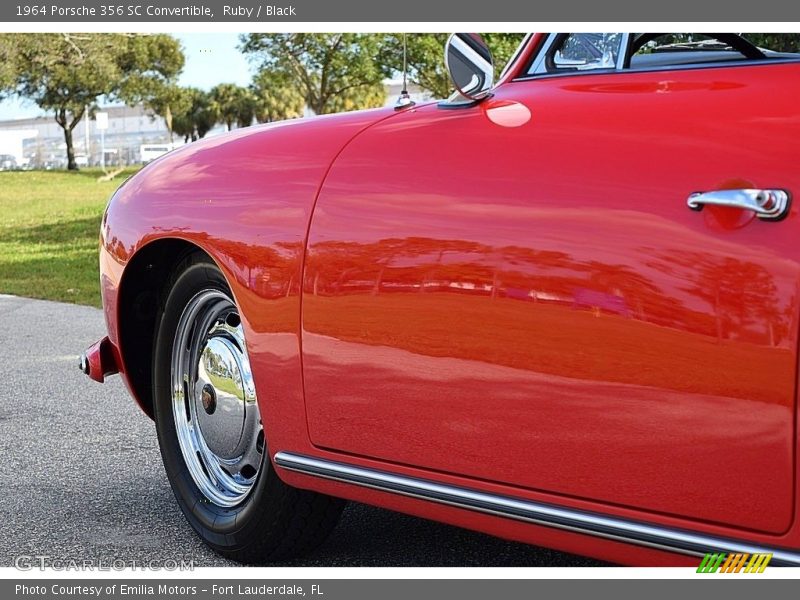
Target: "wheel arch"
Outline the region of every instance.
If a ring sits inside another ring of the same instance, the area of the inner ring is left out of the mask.
[[[195,243],[181,238],[168,237],[154,240],[141,247],[131,258],[125,268],[120,282],[118,304],[119,326],[119,348],[129,386],[143,411],[153,419],[153,393],[152,386],[154,341],[157,331],[159,317],[170,279],[174,271],[187,255],[197,252],[217,263],[208,251]]]

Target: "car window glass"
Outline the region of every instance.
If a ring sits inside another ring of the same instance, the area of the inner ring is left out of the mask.
[[[547,66],[548,72],[571,71],[580,71],[602,69],[613,69],[619,56],[622,34],[618,33],[571,33],[564,37],[556,47]]]
[[[742,33],[741,36],[762,50],[767,52],[796,54],[800,53],[800,33]]]
[[[666,34],[635,34],[632,48],[634,51],[630,59],[630,68],[641,68],[742,61],[750,59],[761,60],[800,57],[795,54],[800,47],[800,34],[722,34],[668,33]]]

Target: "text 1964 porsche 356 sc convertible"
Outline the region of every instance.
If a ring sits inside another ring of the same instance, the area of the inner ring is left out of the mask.
[[[82,355],[82,369],[96,381],[118,371],[145,413],[154,419],[168,479],[190,524],[215,550],[243,562],[271,561],[305,552],[319,544],[336,523],[345,499],[353,499],[510,538],[627,564],[696,565],[705,552],[772,553],[772,564],[800,564],[797,419],[798,335],[800,328],[800,214],[790,201],[800,188],[800,56],[733,34],[680,35],[571,33],[528,35],[495,85],[490,51],[477,34],[451,35],[445,57],[457,91],[448,101],[415,104],[406,97],[395,107],[251,127],[187,145],[151,163],[121,186],[108,204],[101,231],[101,283],[108,334]]]

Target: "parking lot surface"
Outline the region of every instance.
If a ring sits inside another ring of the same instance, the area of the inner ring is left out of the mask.
[[[103,312],[93,308],[0,295],[0,453],[0,487],[4,496],[4,521],[0,538],[0,566],[12,566],[19,556],[47,556],[53,561],[125,561],[129,564],[157,564],[176,559],[192,560],[195,566],[234,565],[206,548],[185,522],[174,499],[161,464],[154,425],[136,406],[118,376],[101,385],[91,381],[77,369],[78,353],[104,334]],[[283,564],[291,566],[591,566],[600,564],[589,559],[507,541],[442,524],[352,503],[328,541],[310,556]]]

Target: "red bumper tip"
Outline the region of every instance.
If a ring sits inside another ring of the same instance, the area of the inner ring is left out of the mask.
[[[106,336],[88,348],[80,358],[79,367],[81,371],[92,379],[98,382],[103,383],[106,376],[110,376],[119,372],[119,366],[116,349]]]

